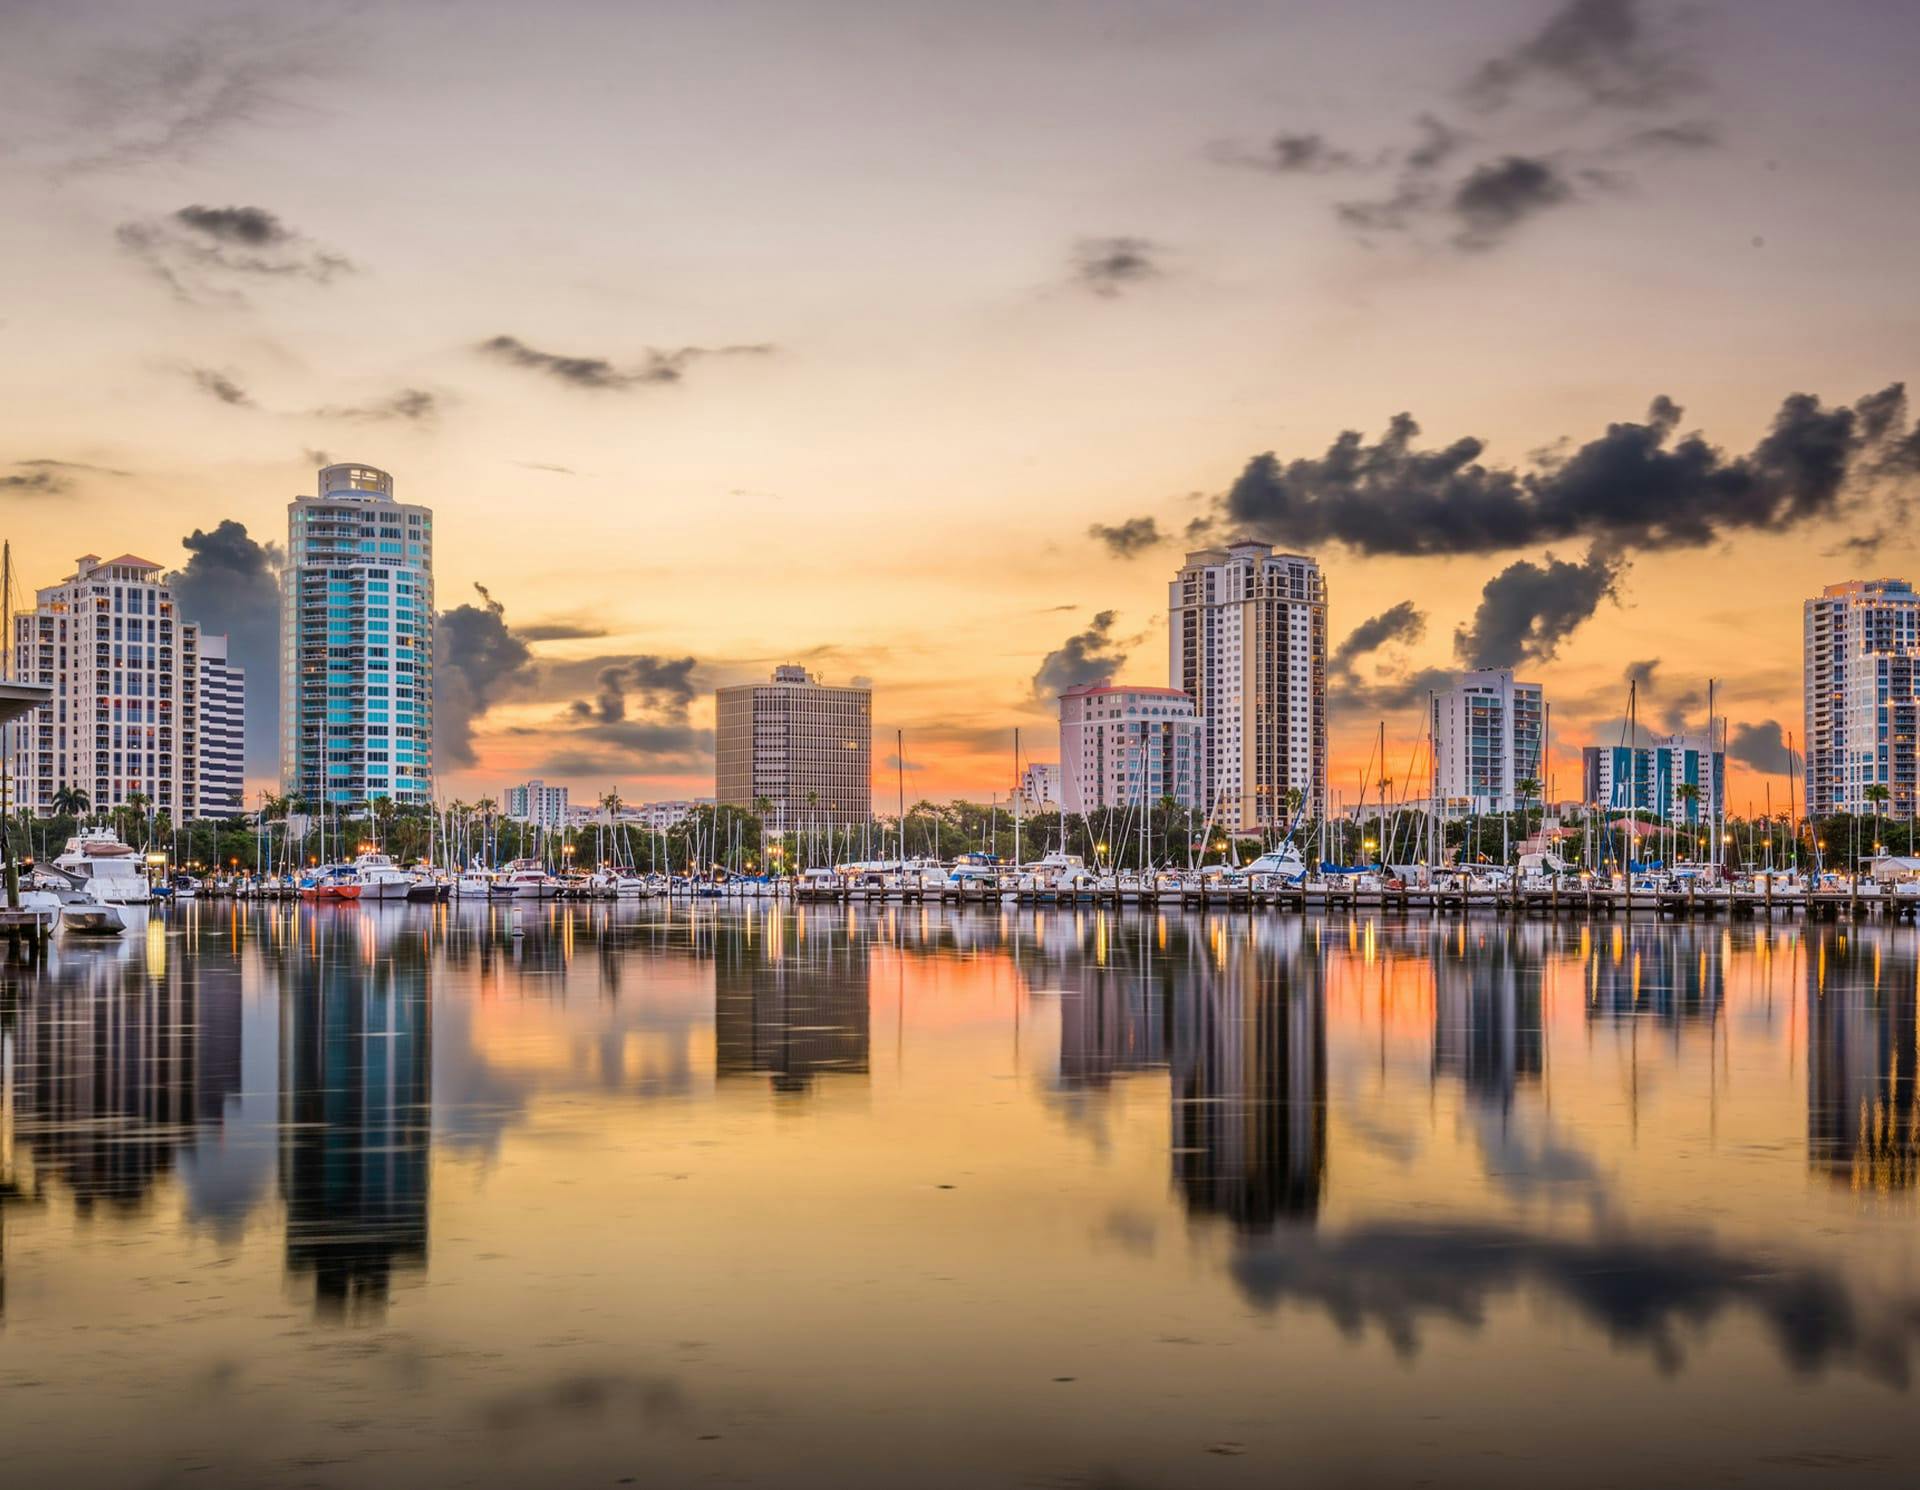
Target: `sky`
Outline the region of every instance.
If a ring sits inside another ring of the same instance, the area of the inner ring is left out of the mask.
[[[903,731],[909,798],[1006,795],[1016,726],[1031,760],[1054,755],[1054,689],[1098,677],[1166,684],[1166,586],[1186,550],[1245,534],[1319,557],[1329,585],[1333,793],[1353,801],[1381,724],[1393,777],[1407,778],[1432,680],[1464,664],[1508,665],[1545,685],[1553,711],[1553,795],[1578,796],[1578,747],[1617,740],[1631,678],[1643,727],[1705,726],[1709,679],[1733,749],[1732,808],[1785,802],[1783,735],[1800,732],[1800,602],[1829,582],[1920,569],[1905,510],[1920,460],[1904,389],[1920,340],[1912,245],[1920,234],[1920,9],[1891,0],[1663,4],[1656,0],[1085,1],[438,4],[259,5],[0,0],[0,525],[28,587],[56,583],[81,553],[135,553],[177,570],[185,613],[233,635],[250,672],[249,784],[276,777],[272,574],[292,500],[326,459],[373,463],[436,513],[441,791],[470,799],[532,776],[634,801],[712,793],[712,690],[791,662],[875,687],[876,773],[890,778]]]

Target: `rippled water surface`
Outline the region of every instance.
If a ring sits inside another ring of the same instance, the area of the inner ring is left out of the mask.
[[[60,944],[48,966],[0,965],[0,1438],[18,1486],[688,1484],[1112,1486],[1908,1482],[1920,1360],[1916,1073],[1920,946],[1908,927],[1595,927],[1111,913],[550,906],[513,921],[489,907],[256,907],[178,906],[116,944]]]

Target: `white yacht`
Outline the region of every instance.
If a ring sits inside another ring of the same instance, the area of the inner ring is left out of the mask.
[[[476,867],[461,872],[453,887],[453,895],[457,898],[486,900],[494,894],[494,881],[488,873]]]
[[[511,861],[499,870],[493,885],[495,895],[510,895],[517,899],[551,899],[557,894],[558,883],[536,859],[524,858]]]
[[[360,900],[407,900],[414,883],[413,877],[398,867],[388,855],[378,852],[368,852],[358,855],[353,864],[353,872],[361,887]]]
[[[1264,852],[1240,871],[1254,890],[1276,889],[1279,885],[1294,886],[1302,883],[1308,871],[1308,867],[1296,846],[1290,841]]]
[[[89,828],[71,837],[62,853],[52,861],[52,867],[76,884],[87,886],[100,902],[110,905],[147,905],[153,897],[141,857],[106,828]]]

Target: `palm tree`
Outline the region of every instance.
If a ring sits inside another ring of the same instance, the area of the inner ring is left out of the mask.
[[[384,846],[387,842],[397,810],[396,805],[390,797],[385,795],[376,795],[371,800],[369,807],[376,826],[378,840]]]
[[[54,794],[51,800],[52,809],[56,814],[77,817],[87,814],[91,807],[90,797],[84,789],[69,785],[62,785]]]
[[[1701,788],[1695,783],[1687,782],[1677,785],[1674,789],[1674,793],[1680,804],[1686,821],[1690,826],[1697,822],[1697,807],[1702,795]]]
[[[1883,809],[1892,794],[1885,784],[1873,783],[1864,788],[1863,795],[1873,805],[1875,824],[1875,846],[1878,853],[1881,839],[1881,831],[1879,825]]]

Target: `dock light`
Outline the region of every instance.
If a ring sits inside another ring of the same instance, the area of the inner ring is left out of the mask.
[[[151,866],[163,866],[167,861],[167,856],[163,853],[151,852],[145,855],[145,862]]]
[[[1368,850],[1372,850],[1377,846],[1376,841],[1372,838],[1367,838],[1363,840],[1363,847]]]

